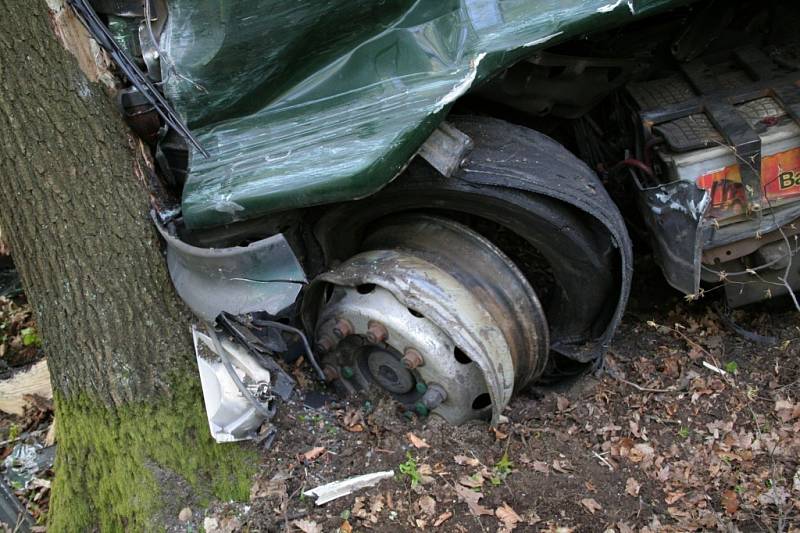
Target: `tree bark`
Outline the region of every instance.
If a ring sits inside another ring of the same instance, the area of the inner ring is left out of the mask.
[[[207,486],[223,497],[245,496],[248,483],[248,461],[241,448],[213,445],[204,416],[190,336],[190,317],[173,290],[151,221],[139,142],[131,137],[110,97],[86,64],[95,56],[84,36],[83,44],[72,39],[83,31],[67,10],[51,12],[43,0],[0,0],[0,219],[40,328],[52,375],[59,445],[49,523],[54,530],[101,529],[149,529],[158,518],[159,491],[173,483],[193,485],[202,497],[209,497]],[[64,49],[65,34],[72,53]]]

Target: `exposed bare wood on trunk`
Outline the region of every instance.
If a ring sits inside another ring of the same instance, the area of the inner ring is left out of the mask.
[[[56,391],[67,395],[84,392],[113,403],[143,399],[168,388],[163,373],[190,369],[191,351],[187,317],[171,286],[148,213],[147,193],[141,181],[133,177],[141,174],[136,147],[104,87],[88,81],[75,60],[54,37],[55,20],[41,0],[28,2],[0,0],[3,15],[0,19],[0,213],[0,224],[14,251],[14,256],[41,329]]]

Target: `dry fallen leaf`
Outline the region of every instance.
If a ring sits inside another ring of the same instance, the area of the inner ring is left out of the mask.
[[[455,490],[460,499],[468,505],[470,511],[474,516],[489,515],[495,514],[489,509],[480,504],[479,500],[483,497],[483,493],[474,491],[466,487],[457,484],[455,486]]]
[[[421,512],[429,517],[433,516],[435,512],[436,502],[432,497],[428,495],[424,495],[418,500],[417,504]]]
[[[495,438],[497,441],[504,440],[508,438],[508,433],[503,432],[496,428],[496,427],[492,426],[491,430],[494,432]]]
[[[559,412],[563,412],[564,411],[569,407],[570,403],[570,401],[565,397],[561,395],[556,395],[557,408]]]
[[[299,459],[306,462],[310,462],[316,459],[326,452],[326,447],[315,447],[301,454],[300,455]]]
[[[685,493],[681,492],[669,492],[665,498],[665,502],[669,505],[673,504],[684,496],[685,496]]]
[[[547,474],[549,473],[549,467],[547,463],[542,461],[534,461],[533,463],[533,467],[535,471]]]
[[[630,495],[635,497],[639,495],[639,492],[641,487],[639,483],[633,478],[629,477],[626,483],[626,492]]]
[[[727,490],[722,495],[721,502],[726,511],[727,514],[732,515],[738,511],[739,507],[738,497],[735,491],[731,490]]]
[[[446,511],[438,516],[434,522],[433,525],[434,527],[438,527],[448,520],[454,515],[451,511]]]
[[[568,460],[554,460],[552,465],[553,469],[560,473],[567,474],[574,468],[571,465]]]
[[[382,494],[379,494],[370,498],[370,507],[371,521],[376,522],[377,520],[377,515],[385,508],[384,497]]]
[[[588,510],[592,515],[597,511],[602,509],[602,507],[595,499],[591,498],[585,498],[580,500],[580,504]]]
[[[465,486],[469,488],[478,488],[482,487],[485,481],[483,476],[479,471],[471,476],[461,476],[458,481],[460,484]]]
[[[479,460],[475,458],[462,455],[454,455],[454,460],[457,464],[461,465],[470,466],[477,466],[480,464]]]
[[[350,432],[364,432],[364,427],[363,425],[364,421],[363,416],[360,410],[352,409],[344,414],[342,421],[345,429]]]
[[[618,521],[617,526],[619,530],[619,533],[635,533],[635,531],[631,526],[624,522],[619,522]]]
[[[322,533],[322,529],[315,521],[311,520],[304,520],[293,520],[292,524],[304,533]]]
[[[516,528],[518,524],[522,519],[505,501],[503,504],[495,510],[495,514],[502,523],[503,527],[500,531],[511,531]]]
[[[431,447],[426,441],[411,432],[406,433],[406,437],[413,446],[418,449],[429,448]]]
[[[269,480],[259,479],[252,485],[250,493],[250,500],[253,500],[261,498],[284,498],[288,497],[285,474],[278,474]]]
[[[354,503],[352,507],[351,512],[352,516],[363,519],[368,519],[368,513],[365,507],[365,503],[366,499],[364,496],[359,496],[354,499]]]
[[[432,467],[428,464],[422,464],[418,466],[418,472],[421,477],[421,484],[426,485],[434,482],[434,478],[432,477],[433,471]]]
[[[348,520],[344,520],[340,526],[339,528],[339,532],[342,533],[352,533],[353,530],[351,525]]]

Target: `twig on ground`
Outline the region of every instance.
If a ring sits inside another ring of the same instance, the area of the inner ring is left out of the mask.
[[[592,451],[592,454],[597,458],[606,466],[611,470],[609,471],[613,471],[615,470],[613,466],[601,455],[594,451]]]

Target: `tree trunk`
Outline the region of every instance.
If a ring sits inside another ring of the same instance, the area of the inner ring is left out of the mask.
[[[171,286],[157,236],[148,217],[148,199],[138,141],[133,139],[90,63],[94,57],[83,30],[69,11],[51,12],[43,0],[0,0],[0,219],[40,327],[51,371],[56,407],[58,454],[49,522],[52,530],[147,529],[187,504],[200,504],[213,494],[225,498],[246,496],[252,461],[240,447],[213,445],[204,415],[190,335],[190,317]]]

